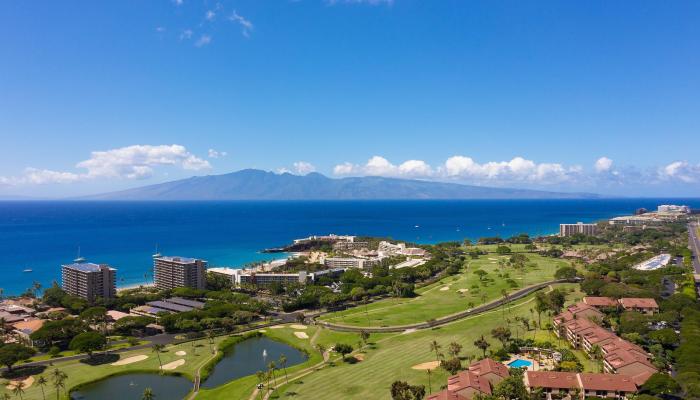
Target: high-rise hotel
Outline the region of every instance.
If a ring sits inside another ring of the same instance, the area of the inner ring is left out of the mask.
[[[116,295],[116,270],[105,264],[99,264],[84,262],[62,265],[62,287],[65,292],[71,295],[80,297],[92,302],[98,298],[114,298]]]
[[[182,287],[189,287],[197,289],[206,289],[206,272],[207,262],[203,260],[183,257],[163,256],[154,257],[154,275],[155,285],[158,289],[163,290],[172,289]]]

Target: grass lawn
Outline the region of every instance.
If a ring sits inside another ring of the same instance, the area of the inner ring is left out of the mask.
[[[284,342],[307,352],[309,359],[304,363],[287,368],[287,374],[291,375],[321,362],[322,358],[315,346],[320,344],[328,349],[338,342],[352,345],[356,348],[359,338],[358,334],[337,332],[319,328],[315,326],[309,326],[303,330],[294,329],[291,325],[281,325],[278,329],[265,329],[265,334],[269,337]],[[235,380],[221,386],[211,389],[202,389],[195,399],[202,400],[247,399],[252,393],[258,383],[258,378],[254,375]],[[308,339],[297,338],[293,333],[303,331],[308,335]],[[277,371],[278,381],[284,378],[283,371]]]
[[[325,315],[319,320],[354,326],[386,326],[401,325],[422,322],[452,314],[501,297],[502,290],[516,291],[507,281],[509,277],[516,283],[518,288],[553,279],[555,271],[560,267],[570,265],[566,260],[543,257],[535,254],[526,254],[529,260],[524,270],[519,271],[512,267],[504,267],[500,271],[499,260],[507,260],[509,256],[500,256],[489,254],[467,262],[461,274],[444,278],[440,281],[416,290],[418,295],[414,298],[390,298],[367,305]],[[478,269],[488,272],[487,282],[481,282],[478,276],[472,272]]]
[[[33,362],[44,361],[57,358],[73,356],[81,353],[71,350],[61,351],[58,356],[54,357],[48,354],[44,354],[32,357],[24,363],[29,363]],[[108,350],[115,350],[123,348],[132,347],[129,343],[120,343],[118,344],[113,344],[109,346]],[[137,345],[143,345],[149,342],[145,340],[140,340]]]
[[[40,386],[36,384],[36,380],[42,375],[50,382],[44,388],[47,399],[56,399],[56,391],[51,384],[52,380],[50,374],[56,367],[67,374],[66,389],[70,390],[70,388],[83,383],[93,381],[112,374],[128,371],[139,372],[150,371],[157,373],[159,369],[158,357],[149,349],[143,349],[119,354],[121,360],[138,355],[145,355],[149,357],[145,360],[122,366],[114,366],[107,364],[96,366],[91,366],[78,361],[56,362],[54,366],[48,366],[41,375],[34,375],[35,383],[30,387],[25,390],[24,399],[38,400],[43,398]],[[197,342],[198,347],[193,348],[192,343],[186,343],[168,347],[160,355],[163,365],[181,359],[185,359],[186,363],[172,371],[181,373],[193,380],[196,370],[206,363],[212,356],[207,340],[203,339]],[[0,388],[0,394],[6,392],[15,397],[3,384]],[[186,356],[179,356],[174,353],[185,350]],[[216,343],[221,342],[225,337],[216,338]],[[68,399],[66,395],[62,393],[61,399]]]
[[[382,337],[371,336],[370,341],[374,343],[374,349],[365,350],[364,361],[352,365],[337,361],[331,366],[327,366],[281,388],[276,395],[280,398],[311,399],[390,399],[390,386],[394,380],[405,380],[412,384],[424,384],[428,389],[428,374],[423,370],[415,370],[410,367],[418,364],[435,360],[435,354],[430,348],[430,342],[435,339],[442,347],[443,352],[452,341],[463,345],[463,356],[481,356],[481,351],[472,344],[482,333],[491,344],[490,350],[498,349],[500,345],[490,334],[491,329],[509,324],[515,336],[523,336],[534,337],[539,340],[546,340],[550,338],[549,332],[532,330],[525,332],[523,326],[517,326],[514,321],[514,316],[532,317],[530,309],[534,307],[534,294],[509,305],[504,314],[501,309],[468,318],[440,327],[429,330],[422,330],[406,334],[389,334]],[[442,386],[446,384],[447,372],[439,368],[433,371],[431,378],[433,392],[439,391]],[[576,284],[561,284],[556,287],[567,292],[567,297],[572,301],[580,296]]]

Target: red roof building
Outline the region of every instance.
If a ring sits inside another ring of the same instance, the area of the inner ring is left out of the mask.
[[[608,297],[594,297],[588,296],[583,298],[583,303],[584,303],[593,307],[616,307],[619,305],[618,301],[612,298]]]

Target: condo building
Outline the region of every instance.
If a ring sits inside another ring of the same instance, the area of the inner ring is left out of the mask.
[[[62,266],[62,287],[65,292],[71,295],[81,297],[91,302],[98,298],[112,298],[116,296],[116,270],[105,264],[85,263],[75,263]]]
[[[560,236],[564,237],[567,236],[572,236],[578,234],[592,236],[597,233],[597,224],[584,224],[583,222],[579,222],[575,224],[560,224]]]
[[[167,290],[182,287],[189,287],[197,289],[206,289],[206,273],[207,261],[193,258],[166,256],[154,257],[154,274],[155,286],[161,290]]]

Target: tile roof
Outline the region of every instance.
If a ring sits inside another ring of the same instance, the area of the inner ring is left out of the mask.
[[[576,373],[570,372],[544,371],[525,371],[525,377],[528,387],[545,388],[572,389],[579,387]]]
[[[443,391],[427,396],[427,400],[469,400],[465,397],[454,392],[452,392],[448,390],[443,390]]]
[[[467,371],[460,371],[457,375],[449,376],[447,384],[447,389],[451,391],[460,391],[466,388],[472,388],[486,394],[491,394],[490,382],[485,378],[480,378],[477,374]]]
[[[46,320],[37,319],[32,320],[24,321],[14,324],[14,328],[25,333],[32,333],[40,329],[44,324]]]
[[[494,360],[489,358],[486,358],[479,361],[470,364],[468,370],[473,373],[479,376],[489,373],[493,373],[503,378],[509,377],[509,373],[508,369],[505,365]]]
[[[615,307],[619,304],[615,299],[608,297],[596,297],[588,296],[583,298],[584,303],[594,307]]]
[[[618,391],[627,392],[636,392],[637,388],[631,377],[623,375],[615,374],[591,373],[582,373],[577,375],[584,390]]]
[[[619,303],[625,308],[637,308],[654,309],[658,309],[659,307],[654,298],[622,298]]]

